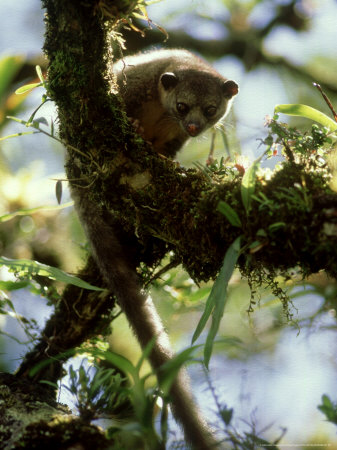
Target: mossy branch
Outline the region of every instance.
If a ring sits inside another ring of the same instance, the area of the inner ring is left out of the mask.
[[[88,193],[102,208],[113,212],[113,216],[129,234],[136,236],[143,246],[155,246],[158,241],[164,242],[167,250],[173,250],[177,258],[197,281],[215,277],[221,265],[225,251],[238,234],[243,234],[248,245],[257,240],[257,233],[262,229],[266,231],[263,248],[254,254],[247,252],[245,259],[256,260],[267,267],[291,267],[295,264],[303,265],[308,272],[326,268],[332,273],[336,273],[333,264],[326,265],[327,257],[320,261],[321,245],[328,252],[327,244],[334,236],[327,237],[323,231],[324,225],[329,219],[321,213],[320,204],[322,196],[326,191],[326,185],[317,186],[315,175],[308,171],[304,163],[287,163],[270,181],[258,180],[256,187],[257,192],[267,193],[271,202],[279,203],[277,197],[281,189],[292,189],[295,184],[305,185],[308,206],[305,212],[301,203],[283,201],[266,215],[258,213],[262,206],[256,203],[248,216],[244,213],[240,196],[240,175],[221,178],[196,170],[187,170],[155,154],[138,138],[133,136],[118,99],[111,91],[111,77],[109,73],[109,50],[107,46],[107,28],[97,10],[100,6],[94,2],[89,6],[70,7],[67,2],[58,1],[58,5],[64,4],[54,16],[49,13],[47,38],[45,48],[50,59],[50,68],[49,72],[52,95],[58,105],[63,138],[70,144],[90,156],[94,164],[69,150],[67,168],[69,178],[84,178],[82,189],[90,185]],[[218,200],[224,200],[237,210],[242,222],[242,230],[235,229],[217,209]],[[280,221],[286,224],[278,233],[271,227]],[[286,252],[286,258],[279,252],[280,248]],[[62,27],[56,23],[68,24]],[[62,46],[54,45],[62,41]]]
[[[335,216],[337,197],[328,187],[329,177],[326,165],[320,163],[319,148],[328,140],[315,132],[311,134],[311,140],[300,134],[296,135],[275,122],[271,122],[271,134],[265,142],[267,146],[278,145],[292,155],[270,179],[259,175],[255,181],[255,191],[248,214],[243,206],[241,194],[242,173],[233,167],[225,167],[201,170],[184,168],[154,153],[139,137],[135,136],[126,118],[118,97],[114,93],[114,84],[109,68],[112,56],[106,39],[111,31],[108,24],[116,23],[124,12],[116,10],[116,3],[95,1],[89,2],[58,0],[44,0],[47,11],[45,50],[49,58],[49,94],[57,103],[62,138],[68,145],[67,173],[69,179],[82,180],[81,185],[77,180],[74,189],[83,189],[104,213],[125,246],[125,251],[133,261],[135,268],[144,262],[149,268],[157,266],[168,251],[174,251],[176,264],[181,263],[196,281],[214,279],[220,268],[227,249],[239,234],[244,247],[239,260],[241,271],[247,275],[261,271],[285,271],[299,265],[305,275],[323,269],[335,276],[337,272]],[[66,300],[60,306],[54,318],[60,327],[46,329],[40,344],[38,360],[44,356],[44,348],[48,347],[48,355],[56,355],[60,348],[53,345],[55,336],[62,331],[62,321],[56,319],[68,316],[67,329],[76,328],[76,345],[92,333],[87,328],[90,321],[79,322]],[[240,219],[241,227],[233,226],[217,208],[220,200],[230,205]],[[91,320],[96,311],[94,294],[84,300],[80,289],[77,294],[82,301],[89,301],[84,307]],[[19,374],[26,374],[35,358],[31,353]],[[62,343],[62,352],[74,344],[74,339],[64,339]],[[107,296],[102,310],[110,311],[112,307],[111,297]],[[72,148],[80,149],[83,156]],[[300,141],[303,149],[298,148]]]

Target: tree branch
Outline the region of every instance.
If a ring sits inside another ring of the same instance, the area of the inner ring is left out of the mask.
[[[111,94],[111,81],[104,52],[108,52],[106,37],[107,30],[97,15],[98,1],[85,6],[79,2],[76,8],[68,2],[45,0],[48,11],[47,34],[45,48],[50,60],[49,77],[50,93],[58,105],[62,138],[69,143],[67,169],[69,179],[83,179],[82,186],[75,189],[85,189],[89,198],[102,209],[116,232],[122,230],[121,241],[135,269],[143,261],[150,267],[156,267],[168,251],[174,251],[175,261],[181,263],[195,281],[208,280],[216,277],[227,249],[239,234],[243,235],[247,250],[241,256],[239,266],[257,270],[264,268],[270,271],[285,270],[299,264],[307,275],[325,268],[331,275],[336,275],[336,236],[331,230],[334,224],[334,217],[329,211],[336,208],[336,196],[331,192],[327,195],[328,189],[324,180],[325,172],[313,171],[304,163],[287,162],[269,181],[262,178],[256,181],[256,195],[263,193],[275,207],[270,208],[254,203],[249,215],[242,207],[241,194],[241,175],[230,167],[223,174],[180,168],[176,163],[158,156],[138,137],[134,135],[122,110],[118,98]],[[225,201],[238,212],[242,226],[241,230],[231,224],[216,208],[220,200]],[[284,190],[294,191],[296,185],[305,187],[304,200],[295,202],[283,195]],[[89,324],[84,320],[75,340],[66,340],[67,345],[77,345],[80,340],[90,335],[85,329]],[[261,247],[258,252],[250,252],[249,245],[261,239]],[[108,305],[102,306],[104,310],[111,310],[110,299],[106,298]],[[94,307],[90,315],[95,314],[96,308],[88,303],[87,308]],[[260,230],[264,230],[264,239],[259,238]],[[81,154],[73,151],[73,147],[81,149]],[[280,229],[274,228],[277,223],[283,223]],[[19,373],[27,373],[25,367]],[[40,348],[39,355],[46,351]],[[50,338],[50,331],[44,335]]]

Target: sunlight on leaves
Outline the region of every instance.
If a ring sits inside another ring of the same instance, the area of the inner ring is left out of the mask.
[[[313,120],[326,127],[330,129],[330,131],[337,131],[337,123],[326,115],[320,111],[316,109],[306,105],[300,104],[281,104],[275,106],[275,113],[282,113],[288,115],[294,116],[298,116]]]

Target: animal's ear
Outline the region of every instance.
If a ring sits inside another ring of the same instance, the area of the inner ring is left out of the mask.
[[[174,73],[170,72],[165,72],[167,73],[162,74],[160,78],[160,80],[165,90],[166,89],[167,90],[176,86],[178,82],[178,78],[177,77]]]
[[[234,96],[238,94],[239,88],[237,84],[237,83],[232,80],[226,80],[223,84],[222,86],[223,90],[224,93],[226,98],[230,99]]]

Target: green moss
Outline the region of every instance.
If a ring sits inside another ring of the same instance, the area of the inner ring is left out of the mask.
[[[117,96],[112,95],[106,56],[112,53],[107,46],[107,26],[103,22],[109,3],[101,3],[103,18],[96,15],[89,4],[78,13],[75,6],[67,6],[67,17],[63,13],[64,0],[57,3],[59,9],[56,14],[52,5],[45,47],[50,59],[50,90],[57,103],[59,110],[61,136],[68,144],[67,176],[75,186],[80,186],[102,208],[115,229],[120,229],[126,241],[132,242],[137,250],[137,265],[143,262],[152,268],[159,264],[166,252],[173,251],[177,262],[182,264],[194,280],[198,281],[216,278],[227,249],[238,235],[242,236],[244,250],[239,259],[240,268],[247,276],[270,273],[269,284],[278,272],[286,273],[291,267],[301,266],[304,276],[324,268],[332,275],[337,275],[336,235],[326,233],[326,222],[333,223],[324,211],[336,200],[329,188],[330,177],[324,155],[331,142],[325,131],[313,126],[311,132],[302,133],[274,120],[269,122],[270,134],[264,141],[270,155],[276,147],[284,153],[286,160],[272,175],[271,180],[262,174],[257,179],[251,210],[247,216],[241,198],[241,174],[231,165],[201,170],[187,170],[157,155],[138,137],[134,135]],[[216,210],[219,200],[226,202],[237,212],[243,228],[234,227]],[[120,14],[133,3],[122,3]],[[134,184],[143,178],[149,182]],[[322,212],[322,198],[325,205]]]
[[[24,435],[13,444],[12,449],[21,449],[44,450],[47,448],[51,450],[62,448],[67,448],[73,446],[79,446],[82,448],[98,448],[102,450],[112,448],[113,442],[106,439],[104,435],[97,427],[83,423],[78,419],[64,418],[57,421],[49,422],[42,421],[29,425],[25,430]]]

